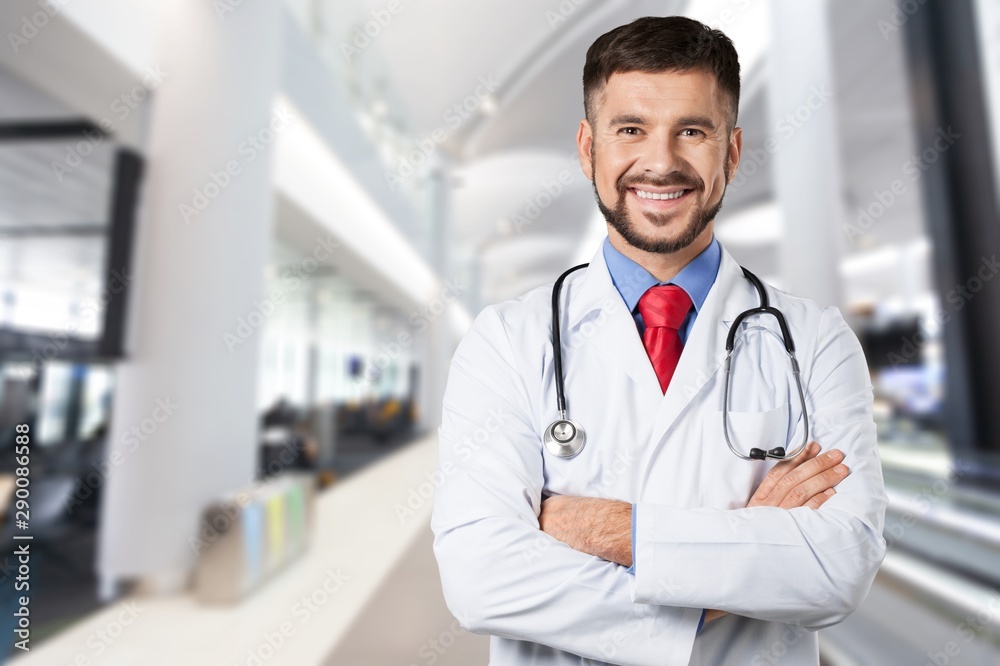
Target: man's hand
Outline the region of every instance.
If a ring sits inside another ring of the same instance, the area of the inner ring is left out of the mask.
[[[556,495],[543,499],[539,521],[541,530],[575,549],[628,567],[632,565],[631,536],[631,521],[632,505],[626,502],[610,499]]]
[[[631,549],[631,504],[617,500],[556,495],[544,499],[539,517],[540,529],[575,549],[626,566],[632,566],[633,555]],[[816,510],[835,493],[834,487],[849,474],[849,469],[841,463],[844,453],[835,449],[818,456],[821,447],[815,442],[810,442],[804,451],[792,459],[777,463],[768,473],[746,506],[770,506],[788,509],[805,506]],[[706,623],[728,614],[723,611],[709,609],[706,613]]]
[[[788,509],[805,506],[816,510],[837,491],[833,488],[849,474],[849,469],[840,463],[844,454],[835,448],[819,456],[820,446],[815,442],[810,442],[805,449],[795,458],[777,463],[768,473],[748,503],[746,507],[770,506]],[[728,613],[710,608],[705,617],[706,623],[723,616]]]
[[[804,451],[794,458],[777,463],[768,473],[748,503],[746,507],[770,506],[788,509],[805,506],[816,510],[827,500],[835,494],[834,487],[849,474],[849,469],[841,463],[844,457],[841,451],[834,449],[818,456],[821,447],[815,442],[810,442]]]

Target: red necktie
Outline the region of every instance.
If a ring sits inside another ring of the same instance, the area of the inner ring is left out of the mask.
[[[653,286],[645,292],[640,299],[637,306],[645,327],[643,335],[643,343],[660,383],[661,389],[665,393],[678,362],[684,345],[678,331],[693,304],[689,296],[682,288],[674,285]]]

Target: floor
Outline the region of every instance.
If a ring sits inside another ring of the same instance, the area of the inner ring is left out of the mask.
[[[467,666],[486,665],[489,655],[489,637],[464,632],[447,610],[441,591],[440,580],[432,550],[432,534],[428,526],[422,533],[409,553],[385,580],[368,605],[348,630],[348,635],[324,662],[324,666],[340,666],[346,664],[399,665],[432,663],[436,666]]]

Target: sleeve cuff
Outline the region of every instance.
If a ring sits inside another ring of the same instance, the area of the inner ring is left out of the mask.
[[[633,564],[627,570],[627,572],[634,575],[635,573],[635,560],[636,552],[635,548],[636,540],[635,542],[636,522],[636,511],[637,505],[632,503],[631,522],[631,543]]]

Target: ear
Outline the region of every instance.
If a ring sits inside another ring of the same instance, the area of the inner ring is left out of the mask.
[[[593,182],[594,176],[593,166],[591,158],[591,151],[593,143],[593,136],[592,129],[589,122],[585,119],[581,120],[576,139],[577,140],[578,156],[581,168],[585,176]]]
[[[729,161],[730,183],[735,178],[737,170],[741,160],[742,146],[742,129],[739,127],[735,127],[731,135],[728,150],[727,158]]]

